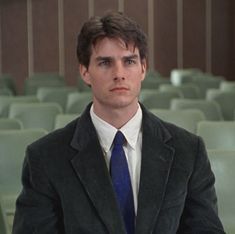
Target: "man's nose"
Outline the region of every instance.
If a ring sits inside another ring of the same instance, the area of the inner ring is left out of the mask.
[[[113,74],[114,80],[121,80],[119,79],[124,80],[125,78],[125,69],[122,63],[120,62],[121,63],[116,63],[113,69]]]

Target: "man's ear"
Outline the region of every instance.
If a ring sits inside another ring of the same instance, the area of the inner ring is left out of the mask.
[[[85,83],[89,86],[91,86],[91,84],[90,80],[91,80],[89,72],[87,67],[81,64],[79,64],[79,70],[81,77]]]
[[[145,79],[147,67],[147,63],[146,59],[143,59],[141,62],[142,76],[141,80],[143,81]]]

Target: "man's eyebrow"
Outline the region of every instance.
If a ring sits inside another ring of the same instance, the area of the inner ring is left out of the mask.
[[[94,59],[97,61],[97,62],[107,60],[105,61],[110,61],[114,59],[113,57],[109,56],[99,56]],[[124,56],[121,58],[125,60],[128,59],[137,59],[140,57],[136,54],[132,54],[130,55]]]
[[[94,60],[98,61],[111,60],[112,60],[112,57],[108,56],[99,56]]]

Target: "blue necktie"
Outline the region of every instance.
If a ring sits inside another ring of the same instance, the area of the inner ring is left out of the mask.
[[[123,149],[123,145],[125,141],[125,138],[122,132],[118,131],[115,136],[113,143],[113,148],[110,163],[110,171],[112,179],[114,190],[115,190],[120,209],[121,212],[123,217],[127,233],[128,234],[134,234],[135,230],[135,219],[134,204],[133,195],[130,177],[128,166],[124,150]]]

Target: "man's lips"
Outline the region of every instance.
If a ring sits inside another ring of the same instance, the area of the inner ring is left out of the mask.
[[[110,89],[110,91],[128,91],[129,89],[125,87],[117,87]]]

